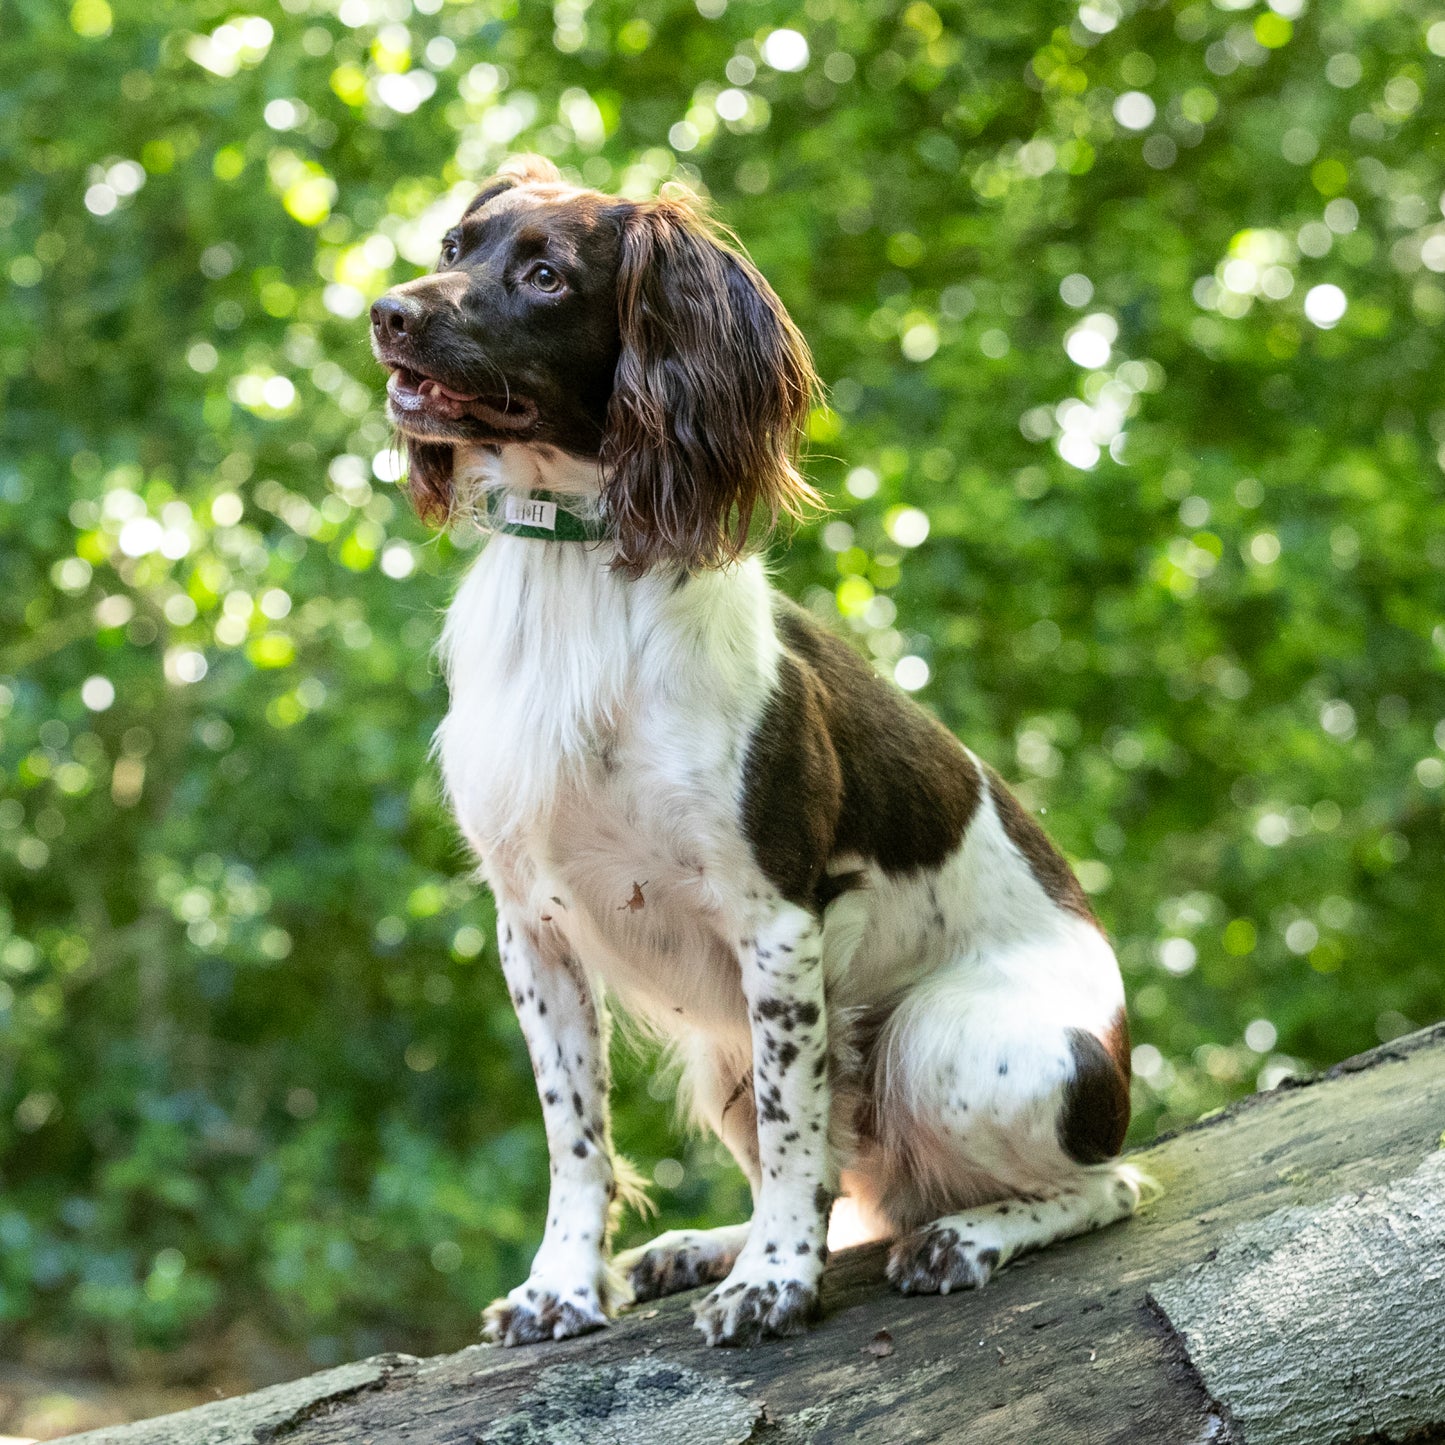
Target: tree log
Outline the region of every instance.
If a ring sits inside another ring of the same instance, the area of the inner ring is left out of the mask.
[[[636,1310],[593,1337],[511,1350],[479,1345],[429,1360],[391,1355],[153,1421],[70,1437],[80,1445],[379,1445],[781,1445],[964,1442],[968,1445],[1205,1445],[1371,1445],[1375,1442],[1445,1443],[1445,1024],[1344,1062],[1323,1075],[1247,1099],[1132,1156],[1163,1191],[1136,1219],[1015,1262],[979,1293],[903,1299],[883,1284],[884,1246],[839,1253],[825,1276],[823,1321],[807,1336],[744,1350],[708,1350],[691,1327],[688,1295]]]

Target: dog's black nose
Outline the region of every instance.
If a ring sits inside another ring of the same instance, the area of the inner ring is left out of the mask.
[[[370,314],[373,331],[379,341],[394,343],[416,335],[420,321],[420,309],[415,303],[399,297],[388,295],[378,300],[371,308]]]

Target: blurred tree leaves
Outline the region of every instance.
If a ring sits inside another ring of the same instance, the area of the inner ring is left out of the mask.
[[[0,103],[3,432],[0,485],[0,1338],[62,1334],[111,1360],[247,1323],[326,1362],[391,1344],[423,1349],[466,1339],[479,1304],[520,1277],[539,1228],[545,1166],[528,1068],[493,964],[488,908],[438,800],[426,747],[444,702],[429,652],[465,548],[424,534],[401,506],[363,316],[372,297],[425,264],[473,185],[512,149],[541,149],[586,183],[643,195],[672,177],[709,191],[812,338],[831,398],[813,419],[813,471],[837,510],[794,538],[780,580],[841,627],[1011,776],[1072,856],[1121,948],[1134,1002],[1139,1137],[1292,1070],[1332,1060],[1445,1012],[1438,939],[1445,731],[1440,354],[1445,305],[1445,143],[1439,125],[1445,14],[1418,0],[1080,6],[723,0],[538,5],[299,0],[245,14],[208,0],[3,0]],[[623,1058],[622,1141],[658,1177],[666,1222],[737,1216],[746,1193],[709,1142],[684,1147],[668,1130],[669,1086],[645,1055]]]

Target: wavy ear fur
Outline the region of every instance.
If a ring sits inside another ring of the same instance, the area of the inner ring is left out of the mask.
[[[450,522],[453,504],[453,445],[449,443],[431,443],[404,436],[408,459],[407,490],[411,501],[420,518],[430,525],[441,527]]]
[[[617,290],[621,347],[602,451],[605,504],[615,529],[618,567],[636,575],[661,562],[694,567],[720,566],[743,555],[755,514],[774,524],[781,513],[798,516],[819,499],[795,465],[817,379],[806,343],[769,285],[722,228],[708,221],[694,201],[666,198],[629,207],[624,223]]]

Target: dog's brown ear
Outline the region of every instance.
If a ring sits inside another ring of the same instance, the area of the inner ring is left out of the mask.
[[[408,436],[405,440],[408,457],[407,490],[413,505],[422,520],[433,526],[443,527],[450,521],[453,503],[453,445],[421,441]]]
[[[755,515],[773,524],[781,514],[800,515],[818,499],[795,465],[817,381],[808,348],[773,290],[721,228],[708,222],[695,202],[671,198],[629,206],[624,214],[618,282],[620,351],[602,451],[604,500],[615,532],[619,566],[635,575],[661,562],[691,567],[722,565],[743,555]]]

